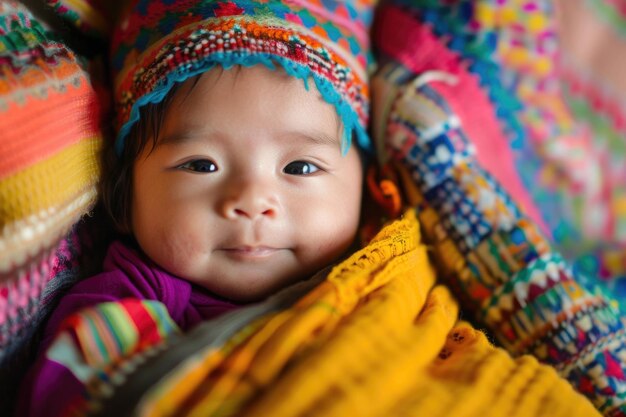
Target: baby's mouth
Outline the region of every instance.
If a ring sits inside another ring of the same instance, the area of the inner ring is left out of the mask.
[[[283,250],[282,248],[278,248],[266,246],[250,246],[245,245],[241,246],[237,246],[222,248],[218,250],[230,257],[244,260],[247,259],[253,260],[254,259],[262,259],[267,258]]]

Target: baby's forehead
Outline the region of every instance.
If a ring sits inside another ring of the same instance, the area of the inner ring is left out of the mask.
[[[324,99],[312,79],[299,79],[291,76],[281,68],[270,69],[262,65],[249,67],[239,66],[224,68],[218,65],[175,86],[169,94],[170,104],[164,108],[166,117],[185,120],[194,125],[233,123],[237,124],[252,118],[264,125],[285,123],[284,130],[295,130],[293,124],[297,127],[314,125],[315,130],[334,137],[344,130],[342,120],[335,107]],[[265,115],[266,119],[257,119],[259,114]]]

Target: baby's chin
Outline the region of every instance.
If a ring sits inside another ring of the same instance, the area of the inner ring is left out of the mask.
[[[270,296],[294,284],[306,279],[313,274],[293,273],[294,272],[280,276],[272,275],[268,277],[257,275],[253,277],[248,277],[239,275],[236,277],[216,277],[206,282],[193,282],[219,297],[233,302],[242,304],[262,301],[266,299]]]
[[[254,254],[224,253],[220,251],[212,253],[210,257],[194,262],[178,263],[181,270],[169,269],[172,273],[198,285],[219,297],[237,303],[247,303],[261,301],[291,285],[309,278],[326,266],[335,262],[337,255],[330,252],[326,258],[320,256],[310,259],[300,259],[293,250],[281,250],[270,254]]]

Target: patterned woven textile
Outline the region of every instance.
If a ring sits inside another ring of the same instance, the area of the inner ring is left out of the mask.
[[[30,343],[56,292],[77,279],[78,259],[83,250],[76,223],[94,205],[99,171],[98,156],[102,141],[100,124],[101,104],[86,67],[53,33],[18,2],[2,1],[0,7],[0,151],[0,414],[5,415],[14,397],[15,383],[29,359]]]
[[[399,0],[391,3],[405,5],[419,12],[419,20],[455,54],[464,60],[471,75],[477,78],[493,105],[504,132],[500,142],[491,145],[496,148],[479,152],[480,159],[499,159],[497,150],[507,147],[513,152],[516,167],[541,216],[528,213],[545,226],[544,230],[575,269],[605,281],[616,293],[620,302],[626,298],[626,166],[623,162],[626,156],[626,88],[623,75],[626,47],[624,11],[619,2],[608,0],[581,1],[456,0],[443,2],[432,0]]]
[[[482,333],[463,323],[457,323],[458,307],[444,287],[434,286],[435,276],[420,236],[415,214],[411,209],[399,220],[386,227],[364,248],[322,275],[288,289],[258,305],[235,311],[215,320],[204,323],[185,335],[179,334],[159,302],[132,300],[101,304],[70,317],[46,355],[58,362],[64,378],[84,384],[84,395],[68,400],[64,410],[53,410],[31,402],[48,416],[79,415],[208,416],[420,416],[536,416],[589,417],[599,415],[592,405],[551,368],[528,356],[512,359],[504,350],[493,347]],[[121,326],[106,325],[116,320]]]
[[[527,202],[518,178],[507,168],[513,165],[513,155],[507,149],[509,129],[517,120],[515,106],[507,107],[506,91],[498,80],[497,64],[480,62],[478,46],[489,46],[478,39],[470,50],[474,55],[465,57],[454,51],[456,38],[440,38],[426,6],[417,2],[386,3],[378,13],[374,42],[379,54],[381,68],[373,80],[375,136],[384,157],[401,165],[400,173],[410,204],[416,207],[426,242],[432,245],[439,273],[477,323],[483,323],[503,347],[515,355],[531,353],[540,360],[551,364],[581,392],[585,393],[605,415],[626,415],[626,360],[626,338],[623,318],[615,301],[566,260],[526,215],[530,210],[520,211],[514,201]],[[464,8],[446,10],[450,19]],[[481,72],[472,72],[479,66],[490,78],[487,83]],[[508,117],[508,124],[498,122],[497,116]],[[518,132],[525,133],[524,126],[517,124]]]

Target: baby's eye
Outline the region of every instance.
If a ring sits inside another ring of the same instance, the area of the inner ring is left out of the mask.
[[[180,168],[194,172],[201,173],[209,173],[217,171],[217,165],[213,161],[206,159],[199,159],[190,161],[178,166],[177,168]]]
[[[308,175],[316,172],[320,170],[320,168],[314,164],[304,161],[295,161],[288,164],[283,170],[283,172],[289,175]]]

